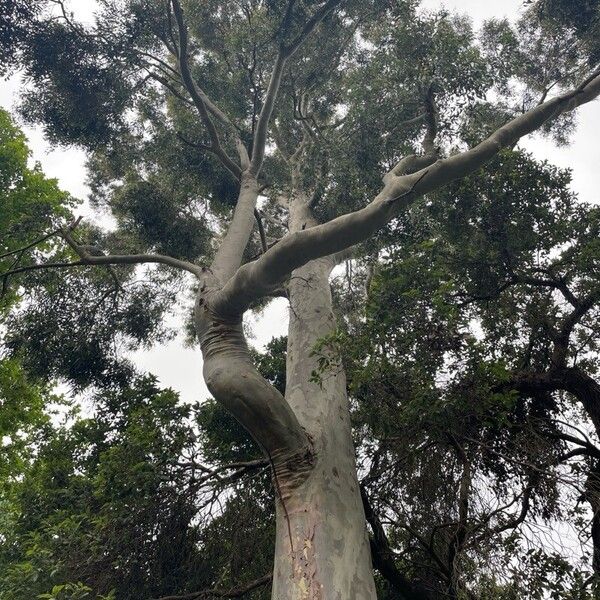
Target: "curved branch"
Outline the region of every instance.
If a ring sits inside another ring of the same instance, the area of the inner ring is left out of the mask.
[[[535,287],[545,287],[555,289],[561,292],[566,301],[574,307],[579,306],[579,301],[570,289],[564,280],[555,278],[549,279],[540,278],[523,275],[513,274],[513,275],[509,283],[529,285]]]
[[[115,255],[89,256],[78,261],[70,262],[48,263],[31,265],[18,268],[4,273],[0,273],[0,277],[4,278],[22,273],[39,270],[71,267],[78,266],[117,265],[148,264],[162,264],[190,272],[197,276],[203,275],[202,267],[189,262],[162,255],[144,254],[136,255]]]
[[[355,212],[343,215],[324,224],[290,234],[253,263],[242,266],[223,288],[218,302],[223,310],[229,313],[240,313],[279,284],[292,271],[312,260],[338,252],[365,240],[418,198],[470,173],[474,172],[504,148],[514,145],[520,138],[538,129],[545,123],[561,114],[593,100],[600,94],[600,70],[579,87],[547,102],[510,121],[474,148],[442,160],[410,175],[398,176],[391,174],[385,178],[384,189],[368,206]]]
[[[0,275],[5,281],[9,277],[17,274],[39,270],[47,269],[64,268],[76,266],[84,266],[88,263],[81,261],[76,261],[74,262],[67,262],[51,263],[31,265],[10,270],[1,274]]]
[[[177,259],[169,256],[153,254],[138,254],[136,255],[118,255],[88,256],[82,259],[82,263],[90,265],[121,265],[144,264],[154,263],[155,264],[161,264],[182,270],[185,270],[197,276],[201,276],[203,272],[202,267],[189,262]]]
[[[197,276],[201,276],[203,272],[203,268],[193,263],[165,255],[155,254],[115,255],[91,254],[88,247],[80,244],[73,237],[72,232],[78,225],[81,220],[80,216],[75,222],[68,227],[61,229],[61,235],[66,242],[77,254],[82,259],[80,264],[93,265],[115,265],[155,263],[162,264],[183,270],[189,271]]]
[[[187,56],[188,48],[188,34],[181,5],[179,0],[172,0],[173,10],[178,29],[180,46],[178,59],[181,75],[184,83],[200,116],[208,131],[211,140],[212,150],[217,156],[225,167],[239,180],[241,173],[241,168],[233,161],[222,147],[218,133],[209,113],[211,113],[222,122],[228,125],[233,125],[226,115],[216,107],[198,86],[192,76]]]
[[[569,336],[575,327],[581,320],[600,300],[600,287],[589,294],[589,295],[577,303],[574,310],[570,313],[564,321],[561,328],[561,335]]]
[[[53,231],[18,249],[0,254],[0,259],[17,254],[23,253],[32,248],[49,239],[50,238],[60,234],[61,230],[57,229]]]

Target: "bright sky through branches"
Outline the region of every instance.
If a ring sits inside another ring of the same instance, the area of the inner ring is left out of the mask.
[[[579,109],[577,121],[578,126],[571,145],[558,149],[555,144],[539,135],[528,136],[519,145],[534,153],[536,157],[547,160],[560,167],[573,169],[573,188],[581,198],[589,202],[600,202],[595,190],[600,189],[600,170],[597,163],[597,133],[600,129],[600,102],[596,101]],[[201,357],[198,349],[184,347],[181,337],[155,350],[137,352],[134,357],[139,369],[150,371],[158,376],[162,385],[171,387],[180,393],[183,399],[190,402],[199,400],[209,395],[201,378]],[[79,198],[86,198],[89,191],[86,184],[85,154],[77,149],[53,148],[44,138],[40,128],[25,127],[34,159],[40,162],[46,175],[59,179],[60,186]],[[423,0],[422,5],[425,9],[435,10],[443,7],[472,17],[476,29],[485,19],[506,17],[514,21],[519,17],[524,5],[523,0],[505,0],[493,3],[480,0]],[[262,347],[274,336],[284,335],[287,328],[287,302],[279,298],[271,304],[254,324],[255,344]],[[19,79],[15,77],[7,82],[0,82],[0,106],[12,111],[16,104]],[[78,19],[87,21],[92,19],[96,4],[94,0],[75,0],[70,3],[70,8]],[[203,390],[198,395],[199,383]]]

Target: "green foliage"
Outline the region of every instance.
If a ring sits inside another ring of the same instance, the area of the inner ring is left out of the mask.
[[[566,25],[572,28],[583,42],[589,54],[590,65],[596,63],[600,58],[600,47],[598,34],[600,30],[600,2],[596,0],[579,0],[575,1],[563,0],[540,0],[534,5],[540,20],[549,20],[561,25]]]
[[[23,469],[25,465],[25,458],[29,453],[27,434],[33,430],[46,420],[44,409],[47,398],[43,390],[31,379],[17,360],[4,358],[0,363],[0,439],[2,447],[2,453],[0,457],[0,487],[13,476],[17,476]]]
[[[172,301],[170,290],[159,291],[152,282],[142,282],[124,289],[116,287],[110,272],[89,269],[85,271],[45,272],[37,276],[36,286],[28,293],[26,306],[8,319],[9,332],[5,342],[12,355],[20,357],[30,372],[43,379],[64,378],[79,388],[94,384],[109,386],[113,384],[125,383],[132,371],[132,366],[120,359],[119,345],[132,348],[166,338],[167,334],[161,317]],[[125,278],[119,269],[118,276]]]
[[[35,430],[37,455],[0,497],[13,515],[9,522],[2,522],[0,556],[0,596],[4,600],[29,600],[36,597],[60,600],[134,600],[218,586],[232,586],[267,573],[272,551],[272,499],[263,479],[244,485],[211,517],[207,508],[214,490],[202,483],[205,472],[193,466],[198,456],[197,431],[192,422],[190,411],[171,390],[161,390],[152,376],[131,380],[128,387],[94,395],[94,419],[78,417],[69,427],[48,426]],[[261,560],[248,560],[257,550],[262,543]],[[214,425],[201,423],[201,432],[206,432]],[[210,434],[215,437],[221,432],[215,426]]]
[[[37,0],[6,0],[3,4],[0,16],[0,75],[4,76],[12,71],[15,67],[16,60],[19,53],[27,39],[30,28],[33,18],[39,10],[42,4]]]
[[[115,135],[126,128],[124,114],[135,90],[126,75],[132,68],[127,66],[124,73],[116,64],[127,65],[127,48],[122,42],[135,36],[133,23],[126,32],[115,27],[116,36],[102,38],[87,34],[84,28],[78,25],[64,23],[53,18],[37,22],[32,29],[23,52],[23,63],[27,66],[26,75],[35,85],[24,94],[21,114],[30,122],[45,122],[45,134],[54,142],[69,143],[74,140],[90,147],[96,147],[107,142]],[[46,12],[53,8],[48,2]]]
[[[160,253],[184,259],[193,260],[208,253],[208,232],[202,236],[202,231],[207,229],[205,223],[192,214],[182,214],[178,212],[165,191],[149,182],[140,181],[124,186],[116,195],[114,203],[115,213],[120,217],[123,229],[137,235],[142,243],[142,248],[149,248]]]
[[[39,255],[45,252],[52,252],[56,247],[56,240],[51,238],[22,254],[16,251],[53,232],[58,224],[66,220],[75,204],[74,200],[67,194],[59,189],[56,180],[46,178],[38,165],[29,167],[30,155],[25,136],[14,123],[6,111],[0,109],[0,205],[2,209],[0,213],[0,255],[15,252],[0,259],[0,272],[22,266],[33,253]],[[0,314],[18,298],[15,291],[8,289],[3,285],[0,301]]]
[[[569,189],[570,175],[519,151],[506,151],[496,158],[493,170],[476,173],[423,200],[379,238],[383,255],[369,267],[375,272],[358,282],[368,290],[361,302],[361,317],[343,318],[341,327],[317,348],[323,371],[335,367],[328,357],[341,355],[346,368],[353,411],[352,417],[370,499],[393,524],[387,532],[394,547],[403,550],[397,565],[406,575],[444,593],[447,577],[441,566],[452,546],[459,508],[459,490],[466,472],[469,484],[467,531],[481,531],[461,551],[458,579],[469,589],[482,598],[554,597],[564,599],[592,597],[582,584],[589,567],[548,547],[529,551],[517,526],[506,536],[493,533],[520,512],[494,512],[485,498],[494,497],[493,506],[518,506],[529,485],[527,512],[529,526],[553,527],[564,519],[587,529],[578,500],[563,484],[563,478],[583,486],[591,461],[574,461],[562,472],[557,465],[566,447],[559,441],[564,421],[573,422],[572,402],[562,395],[516,389],[510,381],[522,371],[543,375],[551,366],[553,340],[549,328],[558,326],[572,308],[551,283],[560,281],[580,297],[598,290],[596,232],[597,209],[575,199]],[[597,308],[592,307],[568,355],[576,358],[574,345],[587,360],[578,363],[593,373],[598,369],[595,336],[586,334],[598,328]],[[356,290],[338,283],[335,298],[356,310]]]
[[[264,353],[254,353],[256,366],[261,375],[266,379],[283,394],[285,393],[286,373],[287,343],[287,336],[273,338],[267,345]]]

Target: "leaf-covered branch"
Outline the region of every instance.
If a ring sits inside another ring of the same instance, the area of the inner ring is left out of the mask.
[[[577,88],[549,101],[510,121],[472,149],[438,161],[432,165],[409,175],[386,177],[384,189],[368,206],[355,212],[343,215],[324,224],[288,235],[256,261],[240,268],[234,277],[225,285],[217,302],[228,313],[242,312],[252,303],[278,285],[293,270],[314,259],[341,251],[364,240],[422,195],[435,190],[478,169],[505,147],[511,146],[522,137],[540,128],[543,124],[596,98],[600,93],[600,73],[596,73]]]

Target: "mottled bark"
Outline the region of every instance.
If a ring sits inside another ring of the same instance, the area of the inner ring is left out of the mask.
[[[276,473],[280,496],[277,506],[277,524],[273,600],[370,600],[376,598],[366,524],[357,477],[344,370],[340,365],[323,374],[321,382],[311,382],[311,375],[317,367],[317,359],[310,354],[316,342],[335,328],[335,321],[332,310],[329,276],[334,263],[330,258],[322,258],[294,271],[289,284],[290,308],[287,366],[286,399],[314,444],[314,464],[308,476],[300,486],[296,486],[294,475],[280,468]],[[314,224],[302,199],[294,198],[291,209],[291,230],[300,230]]]

